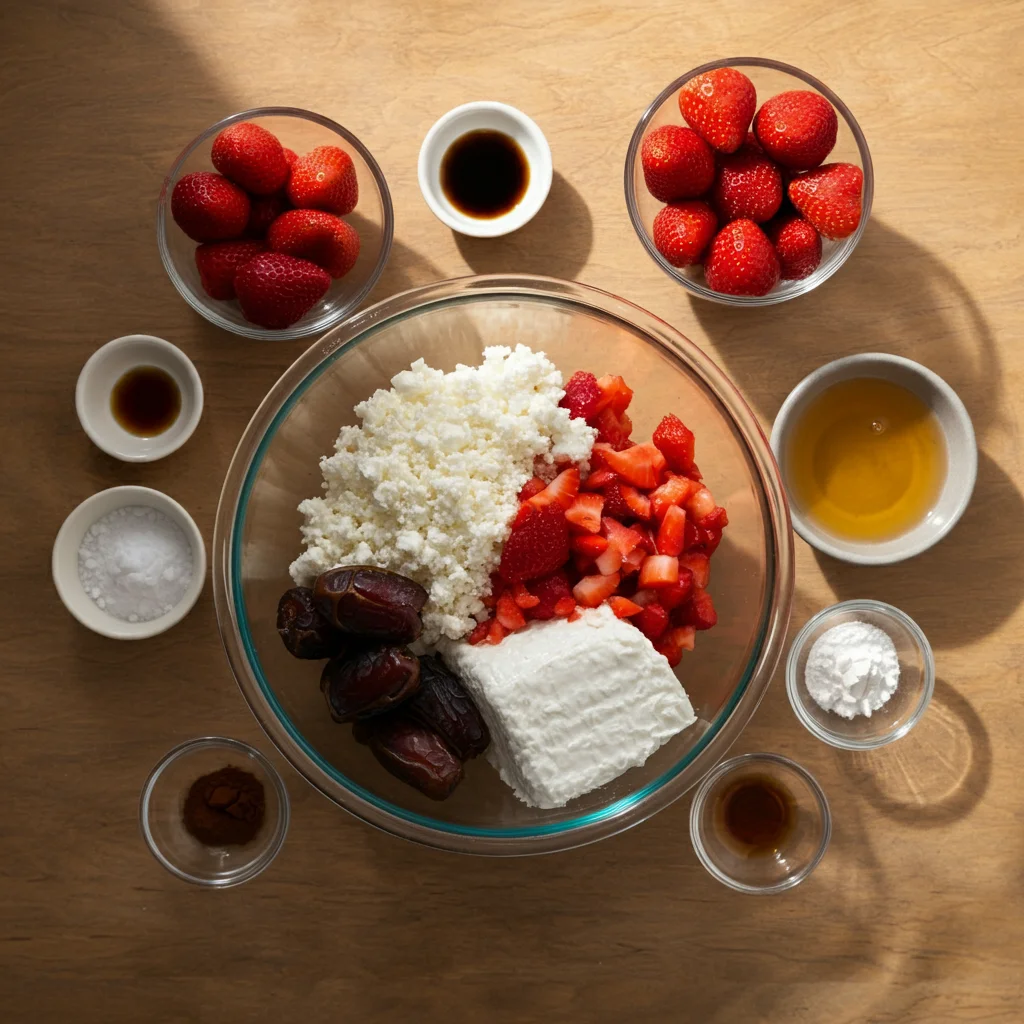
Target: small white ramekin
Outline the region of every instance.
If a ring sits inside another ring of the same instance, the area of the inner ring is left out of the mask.
[[[788,491],[786,455],[789,432],[811,401],[827,388],[844,380],[867,377],[884,379],[903,386],[917,395],[936,415],[946,443],[948,463],[945,482],[935,505],[924,520],[900,536],[884,541],[852,541],[826,532],[805,517],[790,493],[790,509],[794,528],[804,540],[827,555],[850,563],[872,565],[895,563],[919,554],[932,546],[948,533],[958,521],[970,502],[977,476],[977,452],[975,435],[969,414],[953,388],[931,370],[909,359],[885,353],[863,353],[829,362],[802,380],[788,396],[776,417],[771,436],[771,445]]]
[[[83,429],[95,445],[108,454],[123,461],[138,463],[156,461],[177,450],[191,437],[201,417],[204,398],[201,380],[191,360],[176,346],[158,337],[147,335],[128,335],[110,341],[93,353],[81,370],[76,387],[76,410]],[[177,418],[164,432],[151,437],[141,437],[128,432],[115,419],[111,406],[111,394],[116,383],[126,372],[142,366],[154,366],[165,371],[175,380],[181,395],[181,408]]]
[[[424,199],[435,216],[455,232],[478,237],[495,237],[507,234],[525,225],[540,210],[550,190],[553,171],[551,152],[544,134],[532,119],[514,107],[497,101],[475,101],[452,109],[435,122],[423,140],[418,158],[418,180]],[[440,170],[443,157],[453,142],[469,131],[494,130],[502,132],[514,139],[522,149],[529,165],[530,177],[526,192],[521,201],[507,213],[495,218],[474,218],[459,211],[446,197],[441,186]]]

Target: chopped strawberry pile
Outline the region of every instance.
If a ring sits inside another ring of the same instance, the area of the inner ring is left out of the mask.
[[[630,438],[632,427],[627,412],[633,393],[621,377],[577,372],[567,383],[561,405],[599,431],[586,478],[575,465],[564,469],[549,483],[535,476],[519,492],[520,505],[485,602],[491,614],[468,637],[469,643],[496,643],[534,620],[578,617],[582,610],[607,603],[616,616],[631,622],[646,635],[674,668],[694,646],[696,632],[714,627],[718,617],[709,592],[710,560],[728,523],[727,511],[716,504],[695,463],[695,436],[676,415],[665,415],[648,443],[634,443]]]

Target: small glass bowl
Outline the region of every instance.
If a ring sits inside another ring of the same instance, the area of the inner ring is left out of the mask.
[[[283,845],[290,820],[290,801],[281,776],[267,758],[254,748],[237,740],[219,737],[202,737],[184,743],[169,751],[153,769],[143,788],[140,805],[140,823],[143,836],[155,858],[171,873],[190,883],[219,888],[237,885],[256,877],[273,861]],[[263,784],[266,804],[263,826],[252,841],[242,846],[209,847],[196,840],[186,829],[183,822],[183,805],[190,787],[198,778],[229,765],[239,767],[252,774]]]
[[[161,260],[172,282],[189,305],[216,326],[255,340],[290,340],[322,333],[338,324],[360,305],[382,273],[391,249],[394,227],[392,201],[384,176],[371,154],[353,134],[332,120],[312,112],[290,107],[263,107],[236,113],[207,128],[182,151],[164,181],[157,208],[157,239]],[[170,213],[171,196],[176,183],[186,172],[215,171],[210,156],[214,139],[224,128],[243,121],[257,123],[277,136],[284,146],[301,155],[320,145],[333,145],[345,150],[354,162],[359,188],[358,205],[344,218],[360,232],[360,253],[354,268],[342,278],[333,281],[325,296],[299,321],[285,329],[268,329],[251,323],[244,318],[236,300],[214,300],[203,290],[195,262],[196,243],[178,227]]]
[[[924,714],[934,690],[935,670],[932,649],[923,631],[910,617],[895,607],[875,600],[862,599],[846,601],[825,609],[810,619],[797,635],[790,649],[786,667],[786,688],[790,703],[798,719],[815,736],[834,747],[853,750],[875,749],[905,736]],[[812,698],[803,680],[809,654],[814,642],[825,632],[842,622],[862,621],[884,630],[895,643],[900,667],[900,676],[897,688],[888,701],[869,716],[859,716],[848,720],[833,712],[823,710]]]
[[[793,888],[808,877],[825,855],[831,836],[831,814],[825,794],[812,775],[792,760],[774,753],[749,753],[722,762],[703,779],[692,802],[690,816],[690,835],[698,859],[713,877],[734,890],[755,895],[773,894]],[[768,777],[790,793],[795,807],[795,821],[783,848],[768,854],[744,855],[721,836],[722,827],[717,818],[719,800],[729,786],[745,776]]]
[[[849,257],[860,240],[870,215],[873,195],[873,169],[867,142],[852,113],[833,91],[811,75],[793,66],[767,58],[738,57],[714,61],[695,68],[674,81],[659,94],[645,111],[634,130],[626,155],[624,179],[626,204],[633,227],[649,254],[662,269],[694,295],[726,305],[759,307],[779,303],[809,292],[833,275]],[[645,184],[640,154],[642,142],[648,131],[666,124],[684,124],[678,105],[678,93],[684,84],[697,75],[723,67],[738,68],[752,80],[757,93],[758,105],[781,92],[795,89],[816,91],[825,97],[837,111],[839,125],[837,141],[824,163],[842,162],[860,165],[864,175],[861,220],[853,234],[838,241],[824,239],[821,263],[813,273],[802,280],[780,282],[765,296],[741,296],[719,293],[706,286],[701,265],[677,269],[663,257],[654,244],[652,231],[654,218],[664,205],[649,193]]]

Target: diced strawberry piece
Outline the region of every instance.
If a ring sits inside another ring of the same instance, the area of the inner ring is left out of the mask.
[[[722,537],[722,533],[717,530],[711,530],[701,527],[700,529],[700,549],[710,556],[717,548],[720,544]]]
[[[687,518],[684,528],[684,551],[688,551],[696,549],[701,551],[704,538],[701,531],[695,525],[690,518]]]
[[[618,571],[622,563],[622,554],[620,550],[616,545],[610,543],[606,549],[595,561],[596,568],[600,574],[607,576]]]
[[[614,472],[606,467],[601,467],[590,473],[586,479],[581,485],[582,490],[594,492],[601,491],[607,484],[617,481],[617,477]]]
[[[703,589],[695,587],[690,599],[676,610],[674,617],[679,624],[691,626],[697,630],[708,630],[717,624],[718,617],[710,595]]]
[[[572,551],[580,554],[590,559],[595,559],[607,549],[609,543],[606,537],[596,534],[571,535],[570,542],[570,547]]]
[[[650,557],[642,548],[638,547],[623,558],[622,572],[628,574],[637,572],[641,567],[646,558]]]
[[[684,505],[695,488],[693,482],[684,477],[672,475],[650,494],[653,517],[660,521],[664,516],[668,508],[674,505],[680,506]]]
[[[480,621],[467,637],[467,642],[472,645],[480,644],[487,636],[490,628],[491,620]]]
[[[618,413],[610,408],[604,408],[598,414],[593,423],[598,431],[598,441],[609,445],[615,450],[621,450],[629,446],[632,423],[629,417],[624,412]]]
[[[636,615],[643,611],[643,607],[628,598],[618,595],[614,595],[608,599],[608,603],[617,618],[628,618]]]
[[[705,487],[701,487],[688,498],[687,509],[692,515],[697,525],[702,525],[703,520],[714,512],[716,505],[710,491]]]
[[[669,414],[663,418],[654,432],[652,440],[665,456],[672,469],[682,472],[687,471],[693,464],[695,445],[694,435],[676,415]]]
[[[526,625],[526,620],[521,610],[509,592],[505,592],[499,598],[497,604],[496,617],[499,623],[510,632],[516,631]]]
[[[633,601],[643,607],[652,603],[661,601],[661,594],[665,587],[657,591],[649,589],[638,589],[632,596]]]
[[[572,598],[568,578],[564,570],[560,569],[555,572],[542,578],[530,581],[528,585],[529,592],[540,601],[536,606],[529,609],[529,618],[542,620],[550,619],[559,614],[556,610],[559,600],[568,599],[575,608],[575,602]]]
[[[685,651],[693,651],[695,646],[695,628],[691,626],[686,626],[682,627],[675,627],[670,631],[673,642],[677,643]]]
[[[684,474],[691,480],[697,482],[701,482],[704,478],[695,462],[694,465]]]
[[[573,594],[579,604],[585,607],[596,607],[616,592],[620,579],[619,572],[608,575],[593,575],[584,577],[573,589]]]
[[[595,570],[595,559],[591,557],[578,552],[574,552],[572,558],[572,565],[576,573],[577,579],[587,575],[592,574]]]
[[[657,550],[659,554],[677,556],[681,554],[684,548],[684,536],[686,520],[686,512],[677,506],[671,504],[666,511],[658,530],[656,541]]]
[[[657,596],[663,606],[670,611],[680,606],[690,597],[693,587],[693,573],[687,568],[680,566],[679,571],[679,578],[677,583],[661,588],[657,591]]]
[[[538,477],[534,476],[525,484],[519,493],[518,498],[521,503],[527,501],[528,499],[541,492],[547,487],[545,481]]]
[[[636,518],[646,520],[650,518],[651,510],[651,503],[649,498],[634,487],[622,484],[619,488],[625,502]]]
[[[622,484],[618,482],[616,477],[616,481],[609,484],[602,491],[605,501],[603,512],[604,516],[610,516],[621,521],[633,518],[633,513],[622,492]]]
[[[565,510],[569,509],[573,504],[579,491],[580,481],[579,469],[574,466],[559,473],[552,482],[541,491],[528,499],[528,503],[535,508],[539,509],[553,505]]]
[[[490,622],[486,642],[490,644],[498,644],[504,639],[508,631],[495,619]]]
[[[640,547],[648,554],[654,555],[658,553],[655,536],[650,527],[637,524],[630,528],[638,531],[640,535]]]
[[[629,405],[633,396],[633,391],[626,384],[622,376],[612,375],[605,375],[596,381],[597,386],[601,391],[605,400],[605,404],[615,412],[621,414],[625,412]]]
[[[602,529],[610,544],[615,545],[623,556],[627,555],[642,543],[643,535],[640,531],[623,525],[613,518],[606,516],[602,520]]]
[[[716,506],[711,512],[702,518],[699,522],[700,527],[705,530],[712,530],[720,533],[729,523],[728,516],[726,510],[720,506]]]
[[[653,602],[643,607],[641,612],[633,622],[651,641],[657,640],[669,626],[669,612],[659,603]]]
[[[518,581],[512,585],[511,594],[516,605],[521,609],[529,609],[535,607],[540,603],[540,599],[532,594],[526,587],[524,583]]]
[[[686,568],[692,573],[694,586],[698,588],[707,588],[710,576],[710,558],[706,553],[690,551],[679,557],[678,562],[681,568]]]
[[[598,468],[604,468],[608,466],[607,457],[609,453],[616,450],[607,442],[598,441],[592,446],[590,459],[592,466]]]
[[[576,607],[568,616],[568,622],[574,622],[582,618],[583,610],[581,607]]]
[[[566,384],[564,396],[559,402],[560,406],[569,410],[571,418],[580,418],[590,421],[607,402],[594,374],[584,371],[576,371]]]
[[[658,588],[677,583],[679,576],[679,561],[676,557],[664,555],[652,555],[646,557],[640,569],[639,585],[643,588]]]
[[[572,505],[565,513],[566,517],[570,524],[589,533],[596,534],[601,530],[601,519],[605,500],[603,496],[599,494],[585,492],[577,495]]]
[[[691,625],[684,627],[674,627],[668,630],[654,642],[655,649],[666,657],[671,667],[675,667],[681,662],[684,651],[693,651],[695,643],[695,630]]]
[[[532,509],[528,504],[523,507],[531,510],[521,522],[518,517],[504,545],[498,570],[502,579],[509,583],[533,579],[552,573],[566,562],[569,556],[569,540],[568,525],[562,508],[554,503],[539,509]]]
[[[520,506],[513,520],[512,525],[513,530],[517,528],[524,523],[527,518],[531,515],[533,511],[532,507],[524,501]]]
[[[561,599],[555,604],[554,612],[557,617],[566,617],[572,615],[576,610],[576,603],[574,597],[570,596]]]
[[[649,443],[635,446],[623,451],[610,451],[605,453],[606,464],[628,483],[645,490],[651,490],[658,485],[660,472],[666,467],[665,457],[654,445]]]

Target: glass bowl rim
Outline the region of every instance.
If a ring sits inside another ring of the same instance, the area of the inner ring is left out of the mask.
[[[322,333],[336,326],[354,311],[370,292],[384,270],[392,248],[394,229],[393,204],[385,178],[376,160],[360,140],[350,131],[330,118],[301,108],[285,106],[269,106],[248,109],[223,118],[204,130],[185,146],[164,178],[157,203],[157,238],[159,254],[165,270],[178,292],[195,311],[213,324],[234,334],[255,340],[272,340],[287,341]],[[277,330],[233,322],[202,302],[194,295],[177,270],[167,242],[167,214],[172,186],[177,180],[186,161],[202,143],[228,126],[251,119],[267,117],[292,117],[315,123],[339,135],[354,149],[369,168],[381,202],[381,248],[375,266],[365,282],[342,307],[307,323],[300,322],[288,328]]]
[[[792,602],[794,562],[793,539],[785,495],[772,451],[752,411],[722,371],[695,345],[668,324],[634,304],[585,284],[531,275],[489,275],[452,279],[408,290],[365,309],[301,355],[270,390],[243,433],[228,469],[218,506],[213,542],[214,596],[221,637],[234,676],[250,709],[279,751],[314,788],[362,820],[401,837],[450,851],[510,856],[567,849],[604,838],[642,821],[686,792],[700,776],[680,787],[679,776],[692,765],[710,767],[730,746],[758,706],[781,657]],[[241,542],[248,499],[264,454],[280,424],[304,392],[337,358],[385,325],[436,308],[473,301],[477,298],[527,300],[577,307],[641,333],[681,364],[724,410],[745,447],[759,484],[759,496],[768,523],[767,594],[754,651],[730,700],[688,757],[636,792],[565,822],[509,828],[485,828],[447,822],[409,811],[380,798],[338,772],[314,750],[291,723],[264,676],[248,628],[240,582]],[[708,749],[721,736],[722,750]]]
[[[283,846],[290,825],[290,799],[283,779],[276,768],[262,752],[247,743],[227,737],[208,735],[194,738],[178,744],[161,757],[148,776],[141,792],[139,807],[139,819],[142,835],[152,855],[170,873],[187,882],[201,886],[221,889],[241,884],[259,875],[273,862]],[[273,835],[262,853],[245,867],[222,879],[203,878],[180,868],[165,855],[156,841],[149,824],[149,810],[153,791],[167,768],[176,761],[198,750],[224,749],[250,757],[258,764],[271,782],[278,800],[279,812]]]
[[[661,91],[642,114],[631,136],[625,159],[624,174],[624,190],[627,209],[633,229],[649,255],[666,274],[694,295],[707,300],[730,306],[761,307],[788,301],[813,290],[826,281],[842,267],[858,245],[870,217],[874,184],[873,165],[866,139],[856,119],[843,101],[826,85],[815,77],[795,66],[768,58],[747,56],[715,60],[699,66],[679,77]],[[829,100],[846,122],[857,144],[864,180],[862,192],[862,210],[860,222],[854,233],[842,242],[849,242],[832,262],[816,278],[813,274],[800,283],[807,286],[791,294],[770,293],[763,296],[736,296],[717,292],[687,277],[665,260],[654,244],[642,221],[634,187],[634,169],[644,135],[651,120],[667,99],[696,75],[723,67],[763,67],[785,73],[811,86]]]
[[[769,752],[750,752],[722,761],[702,779],[691,804],[689,826],[692,845],[700,862],[712,877],[734,890],[753,895],[771,895],[791,889],[803,882],[816,868],[826,853],[831,839],[832,817],[829,803],[824,791],[812,773],[797,762],[780,754]],[[822,819],[822,834],[818,849],[813,858],[799,871],[781,882],[766,886],[753,886],[741,882],[722,871],[712,859],[700,838],[700,819],[710,790],[720,779],[742,767],[757,763],[766,763],[784,768],[799,776],[808,786],[816,799]]]
[[[799,631],[791,644],[786,664],[786,690],[790,705],[801,724],[817,738],[835,748],[861,751],[877,749],[907,735],[923,716],[933,695],[935,682],[935,664],[933,651],[925,633],[911,617],[895,606],[873,599],[851,599],[831,605],[812,616]],[[797,665],[812,633],[820,624],[838,613],[867,611],[896,622],[907,630],[921,653],[923,665],[921,693],[913,713],[899,727],[866,739],[856,739],[825,728],[808,713],[799,692],[800,681],[797,677]]]

